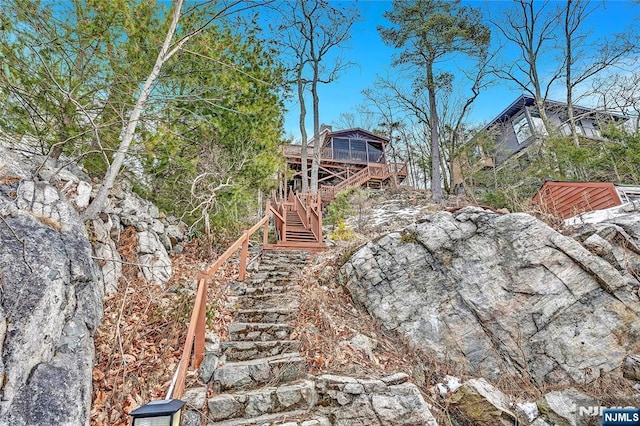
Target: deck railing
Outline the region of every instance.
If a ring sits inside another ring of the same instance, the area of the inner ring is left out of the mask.
[[[286,241],[286,207],[284,203],[277,203],[273,206],[269,200],[266,208],[267,215],[271,212],[274,216],[274,225],[278,238],[282,241]]]
[[[334,195],[341,190],[353,186],[357,186],[367,181],[371,176],[371,169],[372,165],[369,165],[358,172],[348,177],[348,178],[334,186]]]
[[[314,235],[317,241],[323,241],[322,232],[322,203],[321,198],[319,193],[315,195],[315,199],[312,203],[310,199],[308,203],[307,201],[309,216],[310,228]]]
[[[308,208],[303,202],[298,194],[293,197],[294,207],[294,211],[297,212],[305,229],[309,229],[309,213]]]
[[[304,223],[305,219],[302,215],[306,216],[307,228],[311,230],[317,241],[322,241],[322,201],[321,194],[319,191],[317,194],[305,193],[301,193],[296,195],[300,203],[301,208],[298,212]]]
[[[349,187],[361,185],[371,179],[385,180],[395,175],[402,177],[406,177],[408,173],[407,163],[391,163],[387,164],[369,163],[366,167],[344,180],[333,186],[329,185],[322,185],[319,189],[319,193],[323,201],[328,202],[334,199],[338,192]]]
[[[283,145],[283,151],[285,156],[294,157],[301,157],[301,152],[302,150],[301,145]],[[333,159],[333,150],[329,147],[323,147],[321,150],[321,159]],[[307,158],[309,159],[313,158],[313,147],[308,147],[307,154]]]
[[[344,149],[339,149],[328,146],[321,149],[321,159],[326,160],[333,160],[354,163],[360,163],[364,164],[371,163],[376,163],[385,164],[385,155],[380,151],[363,151]],[[283,154],[288,157],[301,157],[301,145],[283,145]],[[313,158],[313,147],[308,147],[307,156],[308,160]]]

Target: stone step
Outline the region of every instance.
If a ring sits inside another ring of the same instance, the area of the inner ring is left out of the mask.
[[[272,323],[283,323],[291,321],[297,312],[297,309],[270,308],[272,309],[245,309],[237,310],[234,314],[234,319],[239,322],[249,322]]]
[[[273,282],[269,282],[264,285],[256,286],[245,286],[237,289],[235,294],[242,295],[257,295],[276,294],[280,294],[295,291],[300,289],[300,286],[296,285],[277,285],[280,283]]]
[[[240,291],[244,288],[260,288],[283,287],[289,287],[297,284],[297,280],[292,278],[273,277],[257,282],[250,282],[243,287],[239,287],[233,291]]]
[[[280,268],[276,268],[275,270],[267,271],[263,272],[260,268],[257,273],[256,273],[251,276],[251,281],[260,281],[272,278],[278,277],[285,278],[294,276],[301,267],[292,267],[292,265],[287,265]]]
[[[308,259],[292,259],[270,260],[266,260],[262,259],[264,260],[258,265],[258,271],[271,272],[279,272],[291,270],[296,270],[308,263]]]
[[[295,340],[275,340],[273,341],[262,341],[258,342],[244,341],[234,341],[222,343],[222,349],[227,361],[242,361],[273,356],[288,352],[298,352],[300,347],[300,342]]]
[[[292,275],[293,276],[288,277],[280,276],[273,276],[265,279],[254,281],[250,281],[242,286],[232,289],[234,291],[239,291],[245,288],[251,287],[255,288],[287,286],[295,285],[298,279]]]
[[[273,426],[330,426],[332,425],[330,421],[327,417],[323,416],[312,415],[311,417],[304,416],[300,419],[291,421],[287,421],[284,423],[273,423]]]
[[[233,362],[228,362],[220,366],[214,371],[213,378],[213,382],[219,386],[221,391],[237,389],[238,390],[255,388],[268,383],[272,385],[279,383],[293,381],[306,376],[306,360],[297,352],[289,352],[270,357],[261,358],[253,360]]]
[[[292,293],[285,293],[287,294],[247,296],[239,296],[235,297],[235,304],[238,309],[270,309],[277,308],[294,309],[299,307],[298,294]]]
[[[309,252],[303,252],[304,254],[300,255],[299,252],[292,250],[286,252],[270,251],[265,252],[262,256],[260,263],[260,265],[264,264],[273,265],[300,264],[304,264],[308,262],[309,256]]]
[[[282,340],[287,338],[291,333],[293,329],[291,325],[283,323],[249,323],[233,322],[228,325],[228,339],[232,341],[261,341]]]
[[[294,426],[331,426],[329,419],[323,416],[314,415],[304,410],[290,411],[292,412],[283,413],[269,414],[254,418],[249,418],[237,419],[220,422],[209,422],[206,426]]]
[[[271,414],[289,414],[293,410],[310,410],[316,403],[318,398],[315,388],[315,383],[311,380],[302,380],[284,384],[278,386],[270,386],[251,391],[217,395],[208,400],[209,421],[217,422],[234,419],[252,419]]]
[[[309,418],[305,416],[301,419],[292,421],[287,421],[284,423],[273,423],[273,426],[330,426],[332,425],[330,421],[327,417],[323,416],[312,416]]]

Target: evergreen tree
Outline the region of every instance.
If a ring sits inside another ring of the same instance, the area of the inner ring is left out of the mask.
[[[442,186],[437,101],[438,83],[445,80],[436,68],[437,63],[445,58],[455,54],[482,55],[489,41],[490,31],[482,22],[480,12],[473,8],[461,5],[460,1],[420,0],[410,2],[394,0],[392,9],[383,15],[392,23],[391,27],[379,27],[379,31],[385,43],[402,50],[395,60],[395,65],[416,67],[425,73],[415,80],[420,81],[427,90],[429,99],[429,116],[431,155],[431,187],[433,199],[437,202],[441,202],[443,198]]]

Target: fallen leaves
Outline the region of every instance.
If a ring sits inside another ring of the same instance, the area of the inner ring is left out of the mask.
[[[183,253],[173,258],[174,275],[164,288],[143,280],[136,265],[123,264],[123,275],[118,292],[105,297],[103,322],[96,333],[95,340],[96,353],[93,371],[93,393],[91,416],[91,426],[128,426],[130,422],[129,412],[153,399],[164,399],[180,358],[195,296],[195,278],[198,271],[204,269],[209,262],[203,259],[201,249],[196,241],[186,246]],[[211,317],[208,329],[215,333],[225,329],[231,317],[229,312],[223,312],[218,308],[226,296],[226,285],[233,277],[237,277],[237,265],[228,262],[209,283],[208,308]],[[118,249],[124,260],[136,263],[136,233],[128,228],[121,236]],[[187,386],[197,383],[197,376],[191,373],[187,378]]]
[[[363,307],[356,305],[346,290],[336,282],[342,252],[338,248],[318,255],[313,265],[305,269],[300,278],[301,305],[295,324],[294,336],[301,341],[301,352],[307,359],[311,374],[330,373],[352,375],[362,377],[378,377],[397,372],[405,372],[413,376],[417,365],[426,365],[436,368],[431,359],[408,345],[400,337],[384,330],[379,321],[371,317]],[[376,343],[372,350],[362,350],[352,343],[352,339],[362,334]],[[424,391],[430,385],[429,380],[421,380]],[[434,375],[439,367],[432,370]]]

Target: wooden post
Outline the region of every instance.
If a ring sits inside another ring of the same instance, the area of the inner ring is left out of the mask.
[[[281,212],[283,220],[284,219],[282,224],[281,229],[280,241],[284,242],[288,241],[286,239],[286,233],[287,223],[286,225],[287,213],[286,206],[283,205],[282,212]]]
[[[267,247],[268,243],[268,235],[270,219],[269,220],[268,218],[264,226],[263,237],[263,250]],[[271,214],[271,200],[267,200],[266,206],[265,209],[265,216],[269,217],[270,218]]]
[[[194,335],[194,355],[193,364],[195,368],[198,368],[204,358],[205,348],[206,313],[207,291],[207,276],[202,272],[198,274],[198,288],[196,304],[196,308],[198,309],[196,325]]]
[[[249,238],[248,231],[244,231],[243,241],[241,251],[239,270],[239,281],[243,281],[245,276],[247,263]]]
[[[318,200],[317,198],[318,206],[318,238],[320,243],[322,243],[323,239],[322,235],[323,231],[322,218],[322,207],[321,198],[319,194],[318,195]]]

